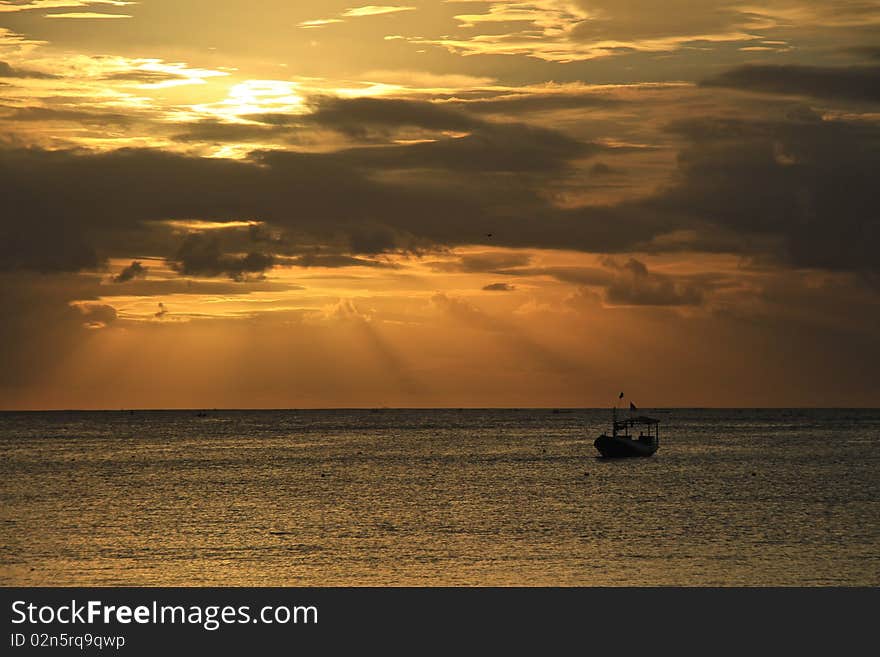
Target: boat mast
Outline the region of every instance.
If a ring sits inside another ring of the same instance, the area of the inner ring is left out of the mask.
[[[614,402],[612,417],[612,435],[616,438],[618,428],[617,419],[617,401]],[[624,399],[624,393],[622,392],[618,395],[618,400]]]

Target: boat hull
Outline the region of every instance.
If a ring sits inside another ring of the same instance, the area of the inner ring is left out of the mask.
[[[594,445],[603,457],[610,458],[645,457],[651,456],[656,452],[658,447],[656,443],[644,440],[621,437],[602,435],[595,440]]]

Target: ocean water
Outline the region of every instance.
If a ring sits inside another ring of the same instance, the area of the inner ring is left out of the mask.
[[[612,461],[597,458],[592,442],[610,423],[607,410],[446,410],[224,411],[0,413],[0,585],[880,585],[880,410],[688,410],[656,411],[663,424],[660,450],[653,458]]]

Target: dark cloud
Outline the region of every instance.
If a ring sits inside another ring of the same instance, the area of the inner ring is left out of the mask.
[[[42,121],[60,121],[78,123],[86,125],[114,125],[125,126],[137,123],[139,119],[137,114],[125,114],[121,113],[93,111],[85,109],[65,109],[33,106],[12,108],[8,106],[1,108],[7,112],[2,118],[17,121],[37,122]]]
[[[387,225],[369,222],[362,224],[348,224],[344,229],[347,235],[350,248],[353,253],[372,254],[398,250],[419,251],[419,240],[411,234],[402,232]]]
[[[508,276],[524,277],[529,276],[549,276],[559,281],[584,286],[604,286],[610,284],[613,280],[612,274],[606,269],[598,267],[574,266],[555,266],[551,267],[527,267],[512,269],[498,270],[494,272]]]
[[[449,131],[466,132],[486,127],[486,122],[449,105],[425,101],[379,98],[345,98],[322,96],[309,99],[310,114],[264,113],[245,115],[254,125],[233,124],[205,121],[190,128],[177,137],[184,140],[198,139],[202,136],[209,138],[251,139],[255,135],[271,135],[291,139],[304,129],[313,130],[317,128],[334,131],[359,142],[389,142],[399,131],[416,129],[433,132]]]
[[[558,131],[524,124],[510,123],[506,124],[486,124],[463,137],[441,139],[434,141],[402,145],[362,147],[338,152],[333,157],[343,159],[355,166],[392,169],[443,169],[458,172],[521,172],[552,173],[568,167],[572,160],[613,149],[602,144],[581,142]]]
[[[606,302],[616,305],[649,306],[675,306],[702,305],[705,293],[718,285],[713,276],[691,277],[666,275],[650,271],[644,263],[632,257],[622,262],[612,257],[605,257],[600,260],[601,267],[572,266],[566,267],[528,267],[505,270],[497,273],[516,277],[549,276],[559,281],[589,288],[602,288]]]
[[[825,67],[794,65],[745,65],[724,72],[718,76],[703,81],[700,85],[708,87],[724,87],[759,92],[782,94],[803,95],[835,100],[843,100],[873,102],[880,102],[880,66]]]
[[[258,252],[252,252],[242,255],[226,254],[221,248],[220,240],[217,236],[192,233],[185,238],[171,264],[181,274],[212,277],[226,275],[235,280],[245,280],[249,274],[262,274],[273,267],[275,260],[274,255]]]
[[[473,272],[489,272],[498,270],[504,268],[527,265],[531,259],[530,255],[522,253],[508,253],[488,252],[486,253],[477,253],[465,255],[460,258],[460,267],[462,271]]]
[[[286,128],[294,126],[301,126],[303,122],[303,116],[299,114],[295,114],[280,112],[273,112],[267,113],[251,113],[242,115],[241,117],[253,122],[277,127]]]
[[[0,193],[15,212],[3,214],[0,230],[11,247],[2,266],[45,268],[45,260],[72,269],[97,265],[106,255],[134,249],[144,241],[144,224],[165,220],[198,217],[205,220],[260,219],[280,231],[305,233],[320,241],[347,235],[355,252],[375,252],[389,248],[420,248],[430,243],[451,244],[483,239],[503,222],[507,239],[523,239],[519,225],[536,212],[547,216],[548,225],[554,212],[529,179],[485,178],[499,172],[478,169],[473,154],[500,167],[535,167],[535,175],[544,175],[539,166],[557,146],[539,142],[533,145],[523,136],[516,145],[498,140],[466,144],[463,150],[450,149],[432,163],[402,148],[356,149],[334,153],[267,152],[255,154],[252,160],[240,161],[195,157],[152,150],[126,149],[104,153],[68,151],[0,150]],[[434,175],[392,182],[372,178],[380,165],[402,169],[432,165],[439,167],[446,180]],[[78,242],[91,247],[89,257],[73,258],[70,252]],[[564,166],[564,153],[573,150],[566,140],[551,166]],[[145,255],[175,255],[171,245],[163,252],[136,250]],[[68,231],[74,239],[54,239]]]
[[[773,254],[779,259],[798,266],[854,271],[873,277],[880,266],[880,221],[877,217],[876,172],[880,167],[880,127],[867,123],[813,120],[754,121],[704,118],[677,122],[670,128],[690,141],[679,157],[680,181],[660,195],[644,203],[646,209],[698,218],[741,236],[743,252],[750,252],[749,239],[754,235],[758,254],[774,238],[780,246]]]
[[[382,261],[337,254],[307,254],[295,258],[291,258],[284,261],[285,264],[302,267],[316,267],[339,268],[357,266],[380,268],[397,268],[395,264]]]
[[[296,141],[297,130],[289,127],[260,124],[231,123],[215,120],[204,120],[196,122],[184,124],[180,126],[181,131],[170,136],[173,140],[183,142],[271,142],[283,141],[289,143]]]
[[[513,291],[516,289],[513,285],[506,283],[495,283],[487,285],[482,288],[484,291],[501,292],[506,292]]]
[[[0,269],[74,270],[98,267],[109,252],[142,246],[143,233],[137,231],[144,221],[197,216],[215,217],[242,216],[234,209],[235,199],[211,181],[211,177],[241,191],[241,185],[247,185],[250,168],[226,162],[215,168],[210,162],[153,151],[126,150],[100,154],[71,151],[0,150],[0,193],[9,208],[0,218]],[[221,211],[217,206],[230,205]],[[238,170],[243,175],[235,180]]]
[[[857,46],[845,49],[845,52],[872,60],[880,60],[880,46],[865,45],[863,46]]]
[[[102,288],[101,293],[102,298],[111,298],[115,296],[152,296],[187,295],[217,295],[248,294],[256,292],[276,292],[303,289],[303,287],[284,282],[265,279],[248,281],[248,285],[244,288],[239,282],[232,279],[195,279],[178,277],[170,278],[161,278],[156,277],[147,279],[143,278],[130,280],[125,286],[119,286],[112,288]]]
[[[77,226],[59,223],[52,226],[51,230],[45,232],[35,229],[35,225],[27,223],[27,218],[34,208],[28,208],[23,212],[17,209],[15,205],[9,205],[10,211],[0,217],[0,271],[11,271],[21,269],[28,269],[45,273],[98,269],[104,266],[107,257],[100,256],[84,234],[77,232]]]
[[[602,162],[597,162],[591,166],[589,170],[592,175],[597,176],[608,176],[619,172],[614,168]]]
[[[531,258],[528,254],[516,252],[485,252],[468,254],[460,257],[455,261],[430,263],[435,270],[442,271],[459,271],[472,273],[477,272],[496,272],[509,268],[525,266],[529,263]]]
[[[182,273],[237,274],[262,267],[270,261],[259,253],[290,253],[290,244],[248,245],[241,241],[250,233],[239,230],[239,241],[221,246],[194,239],[183,250],[171,241],[169,230],[160,231],[164,220],[199,218],[210,221],[259,218],[275,231],[317,243],[345,241],[353,253],[411,250],[480,243],[498,246],[617,250],[677,227],[677,223],[644,211],[623,213],[611,207],[572,210],[555,208],[543,193],[550,176],[567,175],[568,157],[582,152],[579,143],[548,131],[506,126],[513,139],[470,137],[453,146],[438,143],[435,152],[419,146],[355,149],[332,153],[265,152],[243,161],[195,157],[152,150],[126,149],[104,153],[68,151],[0,150],[0,194],[14,211],[0,216],[0,267],[7,269],[73,270],[98,267],[110,256],[132,253],[170,258]],[[377,179],[377,171],[386,168],[419,175]]]
[[[169,257],[182,273],[238,277],[266,270],[279,257],[308,255],[313,245],[336,245],[322,255],[344,256],[438,249],[463,244],[490,244],[495,247],[572,249],[600,253],[626,252],[649,244],[652,251],[691,249],[730,250],[747,256],[770,255],[795,265],[877,272],[877,237],[874,176],[878,166],[880,129],[867,122],[822,120],[820,115],[788,105],[788,117],[762,120],[699,118],[675,122],[668,129],[684,142],[675,176],[655,194],[602,206],[557,207],[548,195],[548,188],[580,185],[575,161],[609,148],[579,141],[558,131],[515,123],[474,122],[468,136],[427,143],[354,148],[324,153],[288,151],[254,152],[246,161],[196,157],[152,150],[126,149],[99,154],[76,151],[0,150],[0,195],[12,211],[0,216],[0,269],[72,270],[99,267],[107,256],[131,255]],[[251,229],[224,232],[223,238],[195,237],[182,248],[161,221],[197,217],[207,221],[260,220],[270,241],[254,242]],[[489,271],[528,264],[462,261],[459,267]],[[411,119],[436,126],[445,116],[415,105],[429,115]],[[686,242],[663,238],[688,234]],[[394,106],[398,114],[413,105]],[[608,175],[600,166],[592,175]]]
[[[446,101],[448,105],[461,108],[469,112],[479,114],[511,114],[520,115],[524,113],[576,109],[605,108],[621,106],[622,100],[594,93],[532,93],[530,94],[472,99],[453,99]]]
[[[469,170],[486,171],[551,171],[561,168],[571,159],[610,149],[602,144],[581,142],[558,131],[520,123],[489,122],[446,104],[411,100],[363,98],[348,99],[323,97],[313,100],[313,113],[302,117],[280,114],[250,115],[250,119],[263,122],[283,131],[290,131],[295,126],[317,126],[343,133],[349,137],[365,141],[388,141],[394,132],[407,128],[416,128],[432,131],[456,131],[468,134],[456,138],[440,137],[433,141],[406,145],[384,145],[372,148],[359,148],[339,152],[336,156],[351,164],[367,167]],[[205,125],[205,130],[231,130],[230,126]],[[252,126],[238,126],[237,130],[247,134]],[[198,136],[198,130],[191,130],[187,135]]]
[[[579,141],[554,130],[513,123],[491,123],[473,119],[456,110],[414,101],[366,103],[325,100],[318,110],[320,119],[332,125],[349,106],[348,116],[423,127],[471,128],[467,137],[442,137],[431,143],[362,147],[327,153],[260,151],[243,161],[196,157],[155,150],[125,149],[102,153],[79,151],[0,150],[0,193],[14,211],[0,218],[0,269],[73,270],[100,266],[107,256],[128,253],[169,257],[180,263],[180,271],[234,273],[266,263],[253,255],[236,264],[223,255],[268,250],[243,247],[177,257],[175,245],[146,226],[164,220],[198,217],[205,220],[260,219],[282,235],[293,235],[316,243],[341,242],[355,255],[399,251],[421,252],[440,246],[477,242],[524,247],[536,243],[576,245],[593,238],[576,234],[585,227],[568,213],[554,208],[544,196],[543,184],[550,178],[573,174],[572,161],[609,148]],[[35,118],[73,119],[76,112],[68,109],[25,108]],[[190,128],[226,131],[230,126],[205,123]],[[270,251],[285,255],[291,247],[272,243]],[[254,137],[261,135],[261,126],[244,126]],[[95,115],[96,123],[113,118]],[[380,177],[382,171],[394,172],[394,176]],[[190,137],[207,140],[210,133]],[[592,233],[601,221],[586,230]]]
[[[484,125],[482,121],[450,107],[431,102],[396,99],[319,97],[311,101],[312,113],[304,119],[309,123],[336,130],[355,138],[366,138],[371,128],[391,128],[414,127],[438,131],[448,130],[467,131]]]
[[[623,264],[609,259],[604,262],[613,272],[613,277],[605,289],[605,298],[610,303],[618,305],[661,306],[676,306],[699,305],[704,301],[702,291],[695,285],[649,271],[645,264],[635,259],[630,259]]]
[[[113,281],[117,283],[124,283],[137,278],[145,278],[149,270],[140,263],[141,262],[134,261],[127,267],[122,270],[118,275],[113,278]]]
[[[129,81],[144,84],[157,84],[170,81],[185,80],[188,78],[184,75],[168,72],[131,69],[132,70],[120,71],[103,75],[100,79],[111,81]]]
[[[12,66],[6,62],[0,60],[0,78],[20,78],[43,79],[56,79],[58,76],[29,69],[25,69]]]

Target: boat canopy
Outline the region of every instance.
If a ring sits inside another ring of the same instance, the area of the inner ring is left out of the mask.
[[[636,427],[640,427],[639,432],[639,436],[652,436],[659,440],[659,420],[646,416],[637,416],[619,420],[614,418],[612,434],[614,436],[621,434],[628,437],[630,434],[630,430]],[[644,426],[648,429],[643,430]]]
[[[615,420],[614,424],[618,428],[624,428],[642,425],[657,425],[661,422],[657,419],[646,416],[638,416],[620,420]]]

